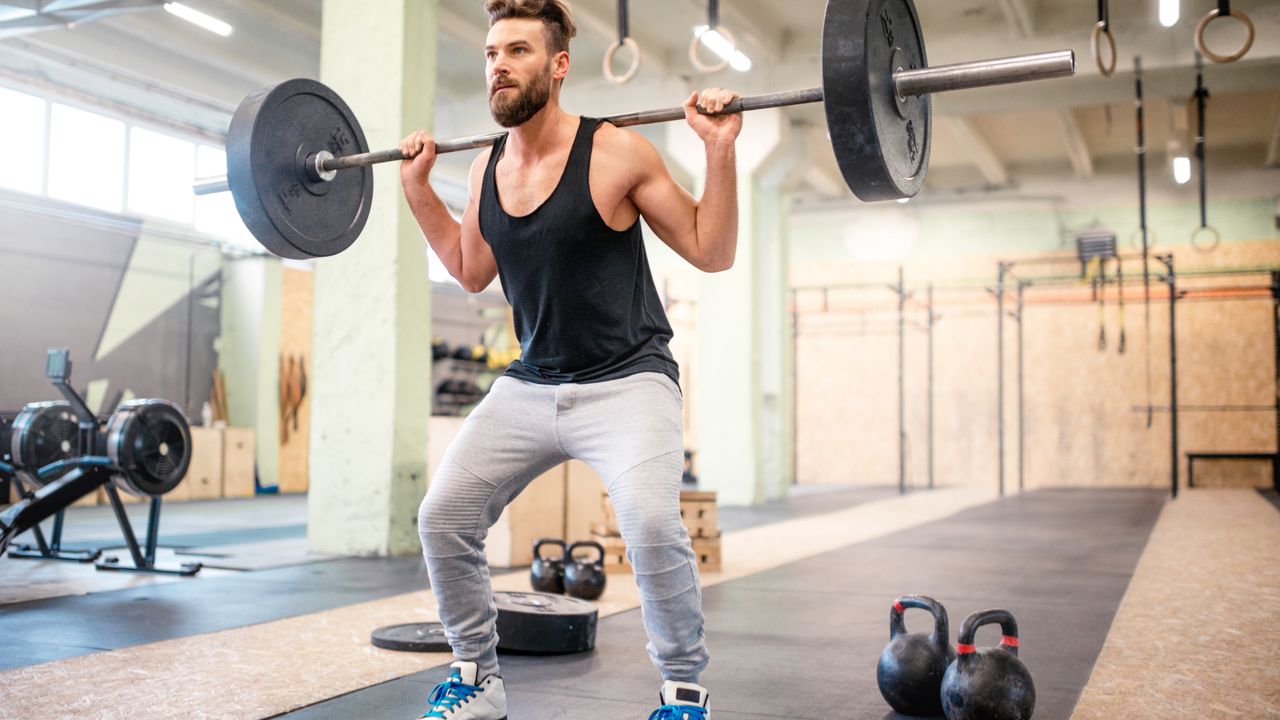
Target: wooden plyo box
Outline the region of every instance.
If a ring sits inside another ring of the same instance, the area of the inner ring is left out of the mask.
[[[716,538],[720,536],[715,492],[705,492],[683,491],[680,500],[682,520],[689,531],[691,538]]]
[[[191,500],[216,499],[222,497],[223,461],[223,430],[219,428],[191,427],[192,457],[186,478],[181,483],[187,487],[186,497]]]
[[[255,434],[252,428],[229,428],[225,430],[223,438],[222,497],[252,497],[256,494],[255,477]]]

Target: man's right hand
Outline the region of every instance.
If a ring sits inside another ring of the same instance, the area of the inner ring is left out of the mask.
[[[406,159],[402,161],[401,170],[402,185],[406,192],[426,186],[431,171],[437,158],[436,147],[433,137],[425,131],[415,131],[403,139],[399,145],[399,149]]]

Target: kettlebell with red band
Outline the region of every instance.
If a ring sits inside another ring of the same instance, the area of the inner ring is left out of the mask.
[[[1035,707],[1035,687],[1030,673],[1018,656],[1019,645],[1017,624],[1012,614],[1005,610],[983,610],[970,615],[962,622],[958,639],[956,659],[950,664],[942,681],[941,692],[942,706],[947,720],[1030,720]],[[986,624],[1000,624],[1003,634],[1001,645],[993,648],[976,648],[974,642],[977,629]]]
[[[877,682],[882,695],[892,708],[903,715],[935,717],[942,716],[940,689],[943,676],[956,654],[949,642],[949,625],[947,613],[942,604],[931,598],[919,595],[907,595],[897,598],[890,611],[890,641],[881,654],[877,668]],[[909,608],[928,610],[934,618],[933,633],[907,633],[904,621],[904,611]]]

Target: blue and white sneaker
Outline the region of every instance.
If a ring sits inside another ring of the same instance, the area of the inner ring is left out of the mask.
[[[654,711],[648,720],[710,720],[709,694],[706,689],[696,684],[671,681],[667,681],[663,684],[660,694],[661,707]]]
[[[502,679],[496,675],[490,675],[477,684],[478,665],[473,662],[458,661],[451,665],[452,672],[450,678],[435,687],[428,699],[430,709],[421,717],[448,720],[507,720],[507,703]]]

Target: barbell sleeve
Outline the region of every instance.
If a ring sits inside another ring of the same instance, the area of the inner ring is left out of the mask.
[[[915,69],[896,69],[893,74],[894,87],[900,97],[906,97],[1072,76],[1075,72],[1076,62],[1074,50],[1057,51]],[[729,114],[769,108],[822,102],[825,94],[821,87],[738,98],[722,111]],[[329,158],[317,163],[324,172],[403,160],[404,156],[398,148]],[[686,117],[683,106],[606,116],[603,120],[619,127],[623,127],[677,121]],[[444,154],[489,146],[506,133],[500,131],[436,142],[436,153]],[[198,179],[192,187],[196,196],[228,191],[229,187],[225,177]]]
[[[895,72],[894,81],[898,95],[902,97],[1017,83],[1074,76],[1076,64],[1074,50],[1063,50],[1051,52],[985,60]]]
[[[227,176],[217,176],[196,179],[193,185],[193,193],[198,196],[214,194],[229,191],[229,186]]]

